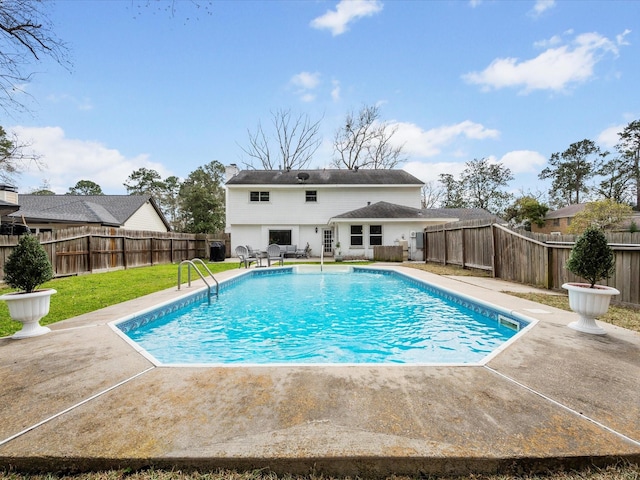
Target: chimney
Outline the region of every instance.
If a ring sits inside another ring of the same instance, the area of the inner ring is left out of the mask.
[[[4,184],[0,184],[0,200],[17,205],[18,203],[18,194],[17,187],[10,185]]]
[[[227,181],[237,175],[240,171],[235,163],[229,165],[225,167],[225,177]]]

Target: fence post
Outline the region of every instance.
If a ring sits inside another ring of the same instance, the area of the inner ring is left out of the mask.
[[[447,240],[446,229],[444,225],[443,226],[443,265],[445,265],[446,267],[447,261]]]
[[[496,245],[495,224],[491,224],[490,228],[491,230],[491,245],[492,253],[491,251],[492,265],[491,264],[492,271],[492,277],[494,278],[496,277],[497,267],[496,252],[497,250]]]
[[[462,243],[461,248],[461,252],[462,268],[464,269],[466,265],[465,250],[465,228],[461,228],[461,239]]]
[[[126,236],[122,235],[121,237],[122,241],[123,267],[126,270],[128,268],[127,259]]]
[[[552,250],[549,246],[545,246],[544,249],[545,254],[543,263],[544,275],[544,285],[546,289],[550,289],[552,284],[552,275],[551,271],[552,257]]]
[[[428,245],[429,247],[428,238],[428,233],[423,230],[422,232],[423,238],[423,242],[424,262],[428,264],[429,252]]]
[[[88,249],[88,256],[87,263],[89,272],[91,273],[93,272],[92,255],[92,237],[90,234],[87,238]]]

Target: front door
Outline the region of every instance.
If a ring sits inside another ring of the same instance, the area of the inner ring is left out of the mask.
[[[334,253],[333,252],[333,230],[331,229],[323,229],[323,239],[324,253],[325,255]]]

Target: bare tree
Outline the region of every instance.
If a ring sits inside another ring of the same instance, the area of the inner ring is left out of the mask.
[[[41,156],[27,149],[32,145],[30,143],[21,141],[15,133],[7,134],[4,129],[0,125],[0,180],[11,183],[20,172],[29,165],[34,163],[38,168],[42,167]]]
[[[308,166],[322,141],[319,131],[321,119],[313,123],[307,115],[301,114],[294,118],[290,110],[281,109],[270,113],[274,132],[270,137],[263,129],[260,122],[255,132],[248,131],[249,141],[247,147],[240,147],[250,160],[244,164],[250,168],[256,168],[256,163],[266,170],[274,170],[280,168],[289,170],[294,169],[301,169]]]
[[[392,126],[385,122],[378,121],[380,115],[379,106],[363,106],[356,116],[352,113],[347,114],[344,126],[337,130],[334,137],[334,155],[333,164],[338,168],[353,169],[357,167],[376,169],[392,169],[405,160],[402,153],[404,145],[393,145],[392,138],[397,131],[397,126]]]
[[[445,193],[443,188],[434,181],[428,181],[422,186],[421,191],[421,205],[423,209],[437,208],[440,205]]]
[[[17,94],[23,91],[23,85],[30,81],[33,73],[29,71],[29,67],[32,63],[41,61],[45,57],[49,57],[61,65],[68,67],[67,55],[68,51],[66,45],[53,33],[52,26],[47,10],[51,3],[35,0],[2,0],[0,4],[0,105],[8,114],[13,110],[25,110],[24,104],[18,99]]]

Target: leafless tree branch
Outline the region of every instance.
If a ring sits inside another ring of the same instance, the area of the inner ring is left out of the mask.
[[[301,169],[308,166],[322,141],[319,131],[321,119],[313,123],[307,115],[300,114],[296,117],[292,117],[291,111],[281,109],[270,113],[275,134],[271,138],[266,135],[260,122],[255,132],[248,131],[249,141],[246,147],[241,146],[242,151],[248,156],[249,160],[244,162],[247,168],[256,168],[256,164],[266,170],[283,169]],[[274,157],[271,152],[275,150],[279,153]],[[270,146],[273,142],[277,143],[275,147]]]

